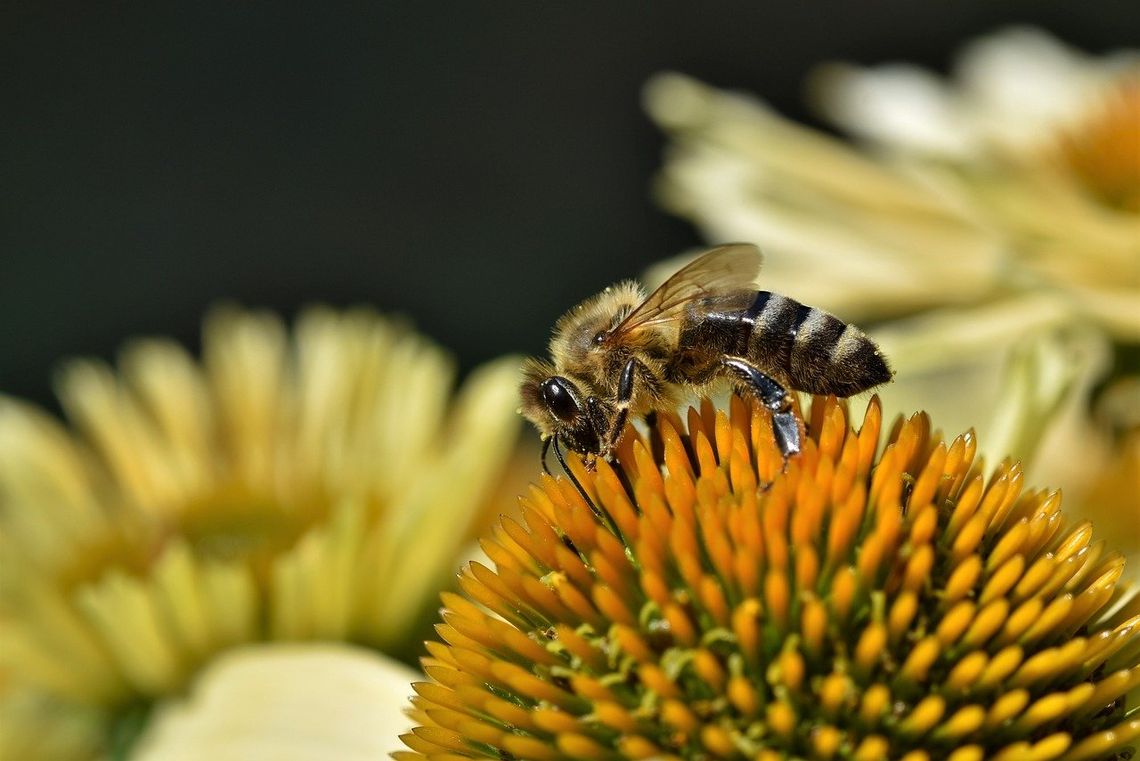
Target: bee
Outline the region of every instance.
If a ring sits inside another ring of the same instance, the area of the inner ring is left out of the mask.
[[[561,462],[560,444],[583,455],[589,468],[600,458],[612,460],[630,415],[644,416],[656,409],[676,404],[683,391],[702,391],[716,382],[731,381],[771,411],[773,432],[784,461],[801,451],[801,428],[793,409],[790,391],[847,397],[891,380],[891,371],[878,348],[861,330],[824,311],[754,286],[762,265],[761,251],[749,244],[734,244],[713,248],[679,270],[648,296],[637,282],[627,281],[610,288],[570,310],[556,323],[549,349],[553,362],[531,359],[524,363],[520,412],[538,428],[543,441],[543,459],[551,442]]]

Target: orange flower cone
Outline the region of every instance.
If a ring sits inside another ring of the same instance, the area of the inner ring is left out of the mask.
[[[395,758],[658,759],[949,759],[953,760],[1114,759],[1140,737],[1140,716],[1125,709],[1126,694],[1140,686],[1140,598],[1116,586],[1124,563],[1086,523],[1067,525],[1058,492],[1026,488],[1019,464],[1006,461],[987,477],[971,432],[947,442],[922,413],[895,425],[880,448],[881,408],[873,399],[858,430],[849,425],[847,407],[831,398],[813,400],[803,453],[782,472],[767,414],[733,397],[727,413],[706,402],[683,423],[676,415],[661,415],[648,438],[628,429],[616,463],[588,472],[574,459],[575,474],[594,505],[588,505],[568,480],[546,477],[522,499],[522,520],[504,519],[483,546],[495,569],[473,562],[460,577],[463,594],[444,594],[443,620],[423,666],[433,681],[416,684],[412,715],[421,726],[402,738],[410,749]]]

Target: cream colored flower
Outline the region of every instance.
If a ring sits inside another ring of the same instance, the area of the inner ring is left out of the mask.
[[[194,685],[189,699],[165,705],[150,722],[133,758],[137,761],[248,761],[259,759],[278,761],[377,761],[402,747],[397,737],[410,728],[411,721],[401,709],[411,691],[410,683],[422,677],[410,667],[368,650],[337,643],[275,643],[236,648],[211,663]]]
[[[1106,463],[1120,459],[1122,431],[1132,430],[1123,409],[1140,409],[1134,368],[1140,342],[1140,56],[1128,51],[1098,59],[1075,52],[1039,32],[1017,28],[980,41],[965,50],[951,85],[914,67],[898,65],[868,71],[838,64],[822,69],[812,88],[826,113],[867,143],[862,147],[791,122],[751,97],[716,90],[676,73],[658,76],[646,87],[646,108],[672,139],[657,187],[663,205],[697,223],[711,241],[754,240],[766,250],[764,285],[864,324],[892,359],[897,379],[880,391],[888,410],[910,409],[920,402],[949,427],[975,423],[984,442],[1029,461],[1031,478],[1046,473],[1066,489],[1068,503],[1089,511]],[[1140,483],[1118,482],[1131,532],[1120,544],[1140,550]],[[1117,386],[1119,402],[1104,406],[1094,392],[1108,384]]]
[[[763,275],[765,286],[832,310],[849,319],[876,319],[913,313],[931,305],[971,304],[990,295],[996,286],[1003,256],[1001,242],[916,175],[857,152],[843,142],[788,121],[750,97],[715,90],[677,73],[653,78],[645,92],[647,109],[671,137],[656,195],[667,208],[693,220],[711,241],[738,240],[759,241],[766,257]],[[666,263],[662,269],[676,269],[676,263]]]
[[[501,475],[517,432],[516,360],[506,359],[477,369],[452,399],[454,369],[446,354],[405,325],[364,310],[344,312],[316,308],[302,315],[292,333],[272,315],[226,309],[206,321],[201,364],[171,341],[140,341],[124,351],[118,375],[100,362],[75,362],[61,375],[60,396],[74,430],[16,399],[0,398],[0,647],[3,741],[14,747],[27,727],[61,742],[60,758],[106,747],[127,730],[134,708],[175,693],[222,650],[262,640],[348,640],[398,654],[409,652],[474,532],[490,517],[480,510]]]
[[[815,80],[818,99],[826,115],[891,158],[920,163],[934,183],[967,206],[983,225],[1000,229],[1029,288],[1044,283],[1065,287],[1074,305],[1125,341],[1140,341],[1140,51],[1122,51],[1100,60],[1083,55],[1037,30],[1018,28],[981,39],[962,51],[952,86],[913,66],[897,65],[868,70],[838,64],[822,69]]]
[[[1056,149],[1056,136],[1088,126],[1100,109],[1112,102],[1113,92],[1140,67],[1140,55],[1135,51],[1121,51],[1099,58],[1084,54],[1034,28],[1017,27],[975,41],[965,47],[957,60],[950,83],[916,66],[901,63],[866,69],[844,64],[825,66],[816,74],[815,83],[820,109],[851,133],[885,148],[972,162],[986,155],[1033,160]]]

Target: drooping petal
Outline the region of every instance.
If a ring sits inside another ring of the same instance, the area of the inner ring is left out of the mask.
[[[348,761],[381,759],[398,747],[397,736],[411,724],[402,711],[412,682],[419,677],[416,671],[376,653],[342,644],[274,644],[239,648],[218,659],[197,678],[187,699],[172,699],[161,705],[132,758],[142,761],[172,761],[274,759],[285,761],[314,761],[333,758]]]

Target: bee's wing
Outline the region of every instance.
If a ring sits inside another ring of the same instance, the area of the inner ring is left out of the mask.
[[[608,341],[616,340],[644,326],[664,323],[680,319],[688,302],[704,297],[752,289],[761,269],[762,253],[752,244],[730,244],[711,249],[673,274],[606,335]]]

